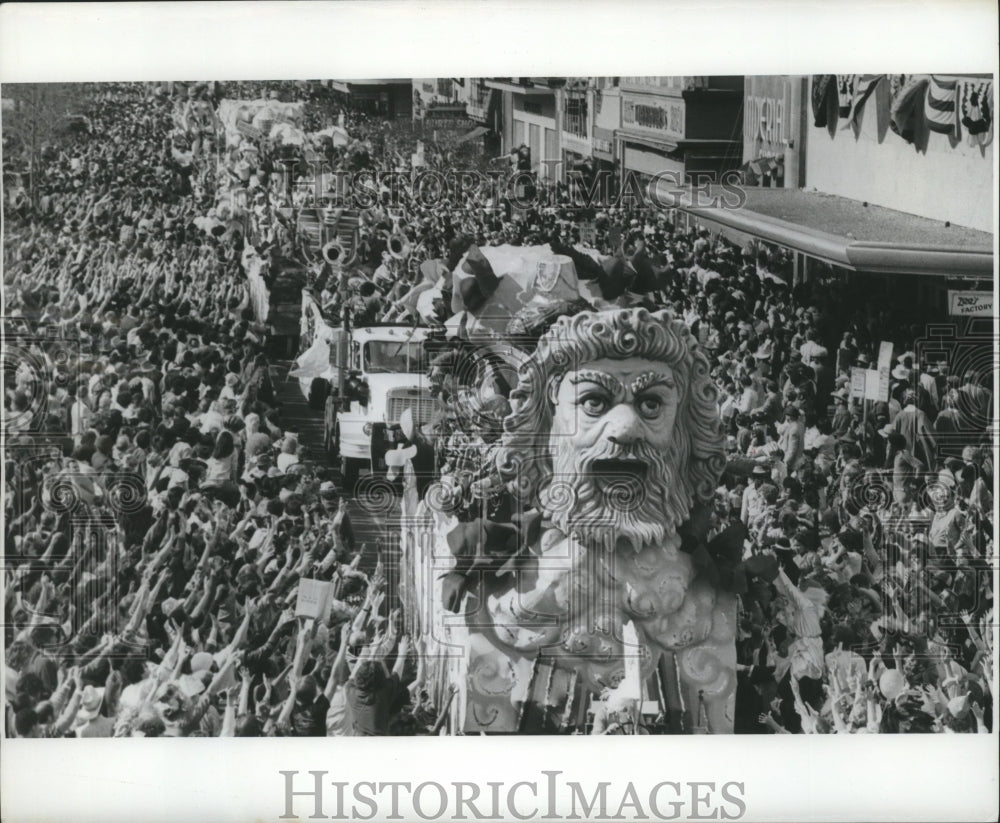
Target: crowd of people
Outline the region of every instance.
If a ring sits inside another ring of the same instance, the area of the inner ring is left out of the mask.
[[[581,280],[593,280],[607,304],[671,308],[688,323],[713,365],[729,460],[717,493],[712,529],[741,523],[747,537],[741,566],[737,733],[984,732],[993,728],[993,377],[919,352],[927,310],[905,293],[873,293],[869,283],[830,270],[796,281],[787,253],[760,245],[741,248],[639,202],[582,208],[572,188],[554,187],[537,206],[514,210],[485,185],[433,203],[405,193],[364,210],[349,278],[332,268],[296,225],[305,179],[317,153],[335,170],[407,171],[419,145],[428,167],[446,169],[457,163],[455,149],[437,146],[415,130],[360,113],[322,86],[302,83],[164,85],[104,84],[86,100],[90,127],[45,148],[33,185],[37,195],[5,219],[4,292],[6,317],[25,321],[6,330],[5,390],[5,702],[8,734],[26,737],[341,735],[433,734],[443,729],[449,702],[420,688],[420,662],[379,553],[358,543],[332,469],[309,460],[276,397],[267,330],[253,276],[269,285],[289,260],[303,265],[331,323],[349,308],[356,322],[390,320],[441,327],[452,313],[448,288],[428,305],[418,299],[474,245],[544,245],[572,259]],[[251,138],[226,147],[212,114],[223,97],[302,101],[305,133],[341,122],[351,141],[312,147]],[[851,393],[851,368],[876,364],[883,340],[893,345],[888,399],[866,402]],[[295,616],[301,579],[331,581],[334,594],[328,616]],[[438,379],[463,343],[444,340],[431,368],[444,407],[459,401]],[[498,426],[475,433],[487,452],[508,409],[501,398],[488,413]],[[437,464],[475,459],[447,436]],[[394,234],[409,247],[404,261],[390,252]],[[606,257],[603,266],[578,250],[582,241]]]

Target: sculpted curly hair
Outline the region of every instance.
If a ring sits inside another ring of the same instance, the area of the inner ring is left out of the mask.
[[[584,312],[561,318],[540,340],[532,357],[519,370],[519,382],[510,397],[515,410],[507,416],[496,466],[512,493],[525,505],[537,505],[539,491],[544,488],[552,476],[552,457],[549,439],[555,400],[561,378],[585,363],[600,359],[621,359],[641,357],[669,365],[675,376],[680,396],[675,433],[668,458],[675,471],[677,502],[686,512],[695,502],[709,503],[725,465],[724,439],[717,404],[718,391],[710,375],[709,362],[687,325],[667,310],[651,313],[641,308],[602,312]]]

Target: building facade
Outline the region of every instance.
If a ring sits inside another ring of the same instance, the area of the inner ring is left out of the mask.
[[[805,167],[802,162],[806,137],[803,111],[808,91],[808,79],[800,76],[746,76],[745,81],[743,127],[743,170],[745,183],[770,187],[798,188],[805,184]]]
[[[412,79],[335,79],[329,81],[330,87],[370,115],[395,119],[411,118],[413,104]]]
[[[817,76],[807,79],[811,93],[819,83],[837,84],[826,101],[832,114],[835,94],[838,117],[827,116],[825,125],[817,125],[815,115],[809,124],[806,169],[807,184],[823,191],[943,222],[990,232],[993,228],[992,148],[962,124],[962,90],[983,89],[992,98],[992,80],[985,76],[925,76],[903,75],[881,75],[852,122],[841,116],[864,80],[845,80],[845,76]],[[912,133],[907,132],[904,94],[911,94],[909,116]],[[856,85],[853,89],[844,88],[850,81]]]
[[[623,173],[630,174],[645,182],[665,173],[678,182],[695,182],[697,178],[719,180],[724,172],[737,169],[742,162],[741,119],[744,77],[735,76],[650,77],[623,77],[619,79],[621,113],[620,127],[616,132],[616,158]]]
[[[566,78],[513,77],[509,78],[490,78],[485,82],[488,88],[501,95],[500,114],[502,129],[501,151],[507,154],[524,146],[529,149],[531,161],[531,171],[535,173],[540,181],[547,183],[559,182],[560,176],[561,147],[558,103],[561,86],[566,82]]]

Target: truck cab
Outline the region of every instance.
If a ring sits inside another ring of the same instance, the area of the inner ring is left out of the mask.
[[[402,437],[399,424],[401,414],[408,408],[418,426],[430,420],[435,410],[435,401],[431,395],[427,373],[428,363],[424,348],[427,330],[410,326],[360,326],[347,333],[336,334],[330,344],[331,390],[327,398],[324,419],[325,443],[331,462],[338,460],[345,489],[353,489],[362,468],[378,475],[386,471],[384,456]],[[339,381],[338,364],[346,364],[343,396],[338,395]]]

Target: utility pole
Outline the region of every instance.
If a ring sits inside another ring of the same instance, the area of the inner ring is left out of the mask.
[[[338,355],[338,398],[340,402],[344,402],[346,382],[346,374],[349,361],[348,354],[350,343],[350,313],[349,292],[347,283],[348,277],[338,264],[336,273],[340,280],[339,287],[341,295],[341,316],[342,344],[339,348]]]
[[[40,89],[38,85],[33,85],[31,90],[32,102],[31,100],[30,141],[29,178],[29,192],[33,212],[37,210],[37,193],[36,176],[39,165],[38,148],[38,132],[39,102]]]

